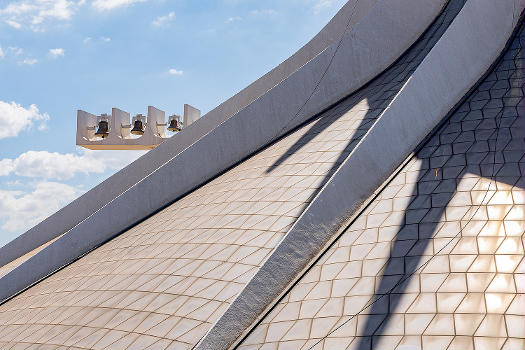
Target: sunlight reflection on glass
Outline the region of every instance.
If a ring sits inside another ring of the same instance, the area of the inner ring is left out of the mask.
[[[514,203],[513,201],[512,192],[510,191],[497,191],[491,199],[489,203],[492,204],[508,204],[512,205]]]
[[[500,307],[502,303],[502,297],[500,294],[490,293],[486,293],[485,296],[487,307],[487,311],[490,312]]]
[[[479,236],[501,237],[505,237],[505,227],[502,221],[489,221],[484,227],[480,233]]]
[[[520,261],[522,256],[520,255],[496,255],[495,260],[496,258],[496,263],[498,271],[499,272],[512,273],[515,269]]]
[[[508,274],[503,274],[499,273],[501,274],[497,274],[487,289],[487,292],[513,292],[514,290],[513,286],[511,286],[511,282],[513,284],[514,279],[513,281],[512,275]]]

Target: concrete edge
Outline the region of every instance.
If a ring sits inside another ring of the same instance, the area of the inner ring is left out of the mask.
[[[425,30],[441,10],[444,1],[419,0],[416,7],[412,0],[379,0],[370,12],[350,31],[343,36],[340,43],[335,43],[311,61],[249,106],[230,118],[186,149],[96,211],[50,245],[0,279],[0,300],[4,301],[78,258],[169,204],[179,197],[230,167],[274,140],[279,136],[299,125],[324,108],[357,89],[395,61]],[[316,86],[320,91],[309,100],[309,96]],[[304,109],[304,101],[310,101],[311,105]],[[415,19],[407,22],[405,16]],[[391,48],[387,55],[385,47]]]
[[[356,213],[403,162],[484,74],[498,57],[509,39],[525,5],[518,0],[503,0],[496,3],[491,0],[469,0],[445,33],[420,65],[394,102],[382,115],[292,227],[275,250],[222,316],[196,346],[195,350],[234,348],[271,309],[317,257],[338,235]],[[369,174],[378,174],[374,178]],[[481,46],[485,51],[479,52]],[[446,54],[454,51],[454,55]]]
[[[0,266],[7,264],[66,232],[162,165],[178,154],[212,130],[225,120],[237,113],[273,87],[281,82],[341,37],[347,28],[347,24],[352,27],[371,9],[377,0],[350,0],[341,9],[319,33],[295,53],[275,68],[209,112],[195,123],[178,134],[162,143],[157,147],[113,175],[15,239],[0,248]],[[348,17],[355,11],[349,24]]]

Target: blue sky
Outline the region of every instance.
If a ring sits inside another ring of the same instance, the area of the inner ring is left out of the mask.
[[[205,113],[262,75],[288,57],[318,32],[341,7],[346,0],[41,0],[0,0],[0,246],[11,240],[144,153],[135,151],[87,151],[75,145],[76,109],[82,109],[95,114],[110,113],[113,106],[134,114],[146,112],[147,105],[153,105],[169,114],[181,114],[184,102],[193,105]]]

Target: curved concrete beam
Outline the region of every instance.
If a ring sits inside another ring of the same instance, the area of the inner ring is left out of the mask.
[[[334,43],[320,54],[265,94],[161,166],[112,200],[79,223],[63,236],[0,279],[0,300],[5,300],[15,294],[115,236],[246,157],[357,89],[391,64],[420,36],[441,10],[444,0],[378,0],[366,15],[338,41]]]
[[[370,10],[377,0],[349,0],[325,27],[313,38],[293,55],[278,66],[224,102],[178,134],[162,143],[147,154],[113,175],[57,212],[6,245],[0,248],[0,266],[7,264],[66,232],[99,209],[181,152],[230,117],[251,103],[305,64],[342,36],[346,28],[351,28]]]
[[[195,350],[231,349],[273,306],[301,274],[332,241],[348,221],[402,163],[483,75],[502,52],[525,6],[525,2],[521,0],[469,0],[445,33],[423,61],[390,106],[381,116],[296,222],[278,246],[226,311],[195,348]]]
[[[352,0],[347,2],[326,26],[312,39],[295,53],[276,67],[254,82],[206,114],[206,121],[202,123],[201,128],[207,123],[209,130],[236,113],[251,103],[271,89],[307,63],[340,38],[347,29],[354,27],[375,4],[378,0]]]

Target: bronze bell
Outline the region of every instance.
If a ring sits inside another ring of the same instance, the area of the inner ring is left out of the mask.
[[[181,130],[179,127],[177,119],[172,119],[171,118],[170,123],[167,129],[170,131],[175,132],[177,132]]]
[[[137,119],[134,121],[134,125],[131,131],[131,134],[138,135],[142,135],[144,134],[143,125],[142,121],[139,119]]]
[[[109,134],[109,128],[108,121],[104,120],[101,120],[98,125],[98,128],[96,132],[95,131],[95,136],[101,137],[102,138],[106,138]]]

